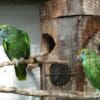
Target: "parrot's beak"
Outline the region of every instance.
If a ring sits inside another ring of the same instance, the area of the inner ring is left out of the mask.
[[[3,37],[3,34],[1,30],[0,31],[0,37]]]
[[[81,56],[81,51],[80,49],[77,53],[76,58],[77,63],[78,62],[82,61]]]
[[[77,63],[78,62],[82,61],[81,56],[82,55],[77,55],[76,58]]]
[[[6,34],[4,31],[0,30],[0,37],[3,38],[7,35]]]

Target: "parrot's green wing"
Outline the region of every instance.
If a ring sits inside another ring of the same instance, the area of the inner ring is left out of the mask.
[[[2,43],[4,50],[6,53],[9,59],[11,59],[10,55],[9,54],[9,44],[4,40],[3,39]]]
[[[16,75],[19,79],[20,80],[25,80],[26,78],[26,68],[27,64],[17,64],[19,65],[15,67]],[[28,34],[25,32],[23,32],[24,36],[23,37],[24,42],[25,40],[26,50],[26,54],[24,56],[25,60],[26,59],[29,57],[30,53],[30,40]]]
[[[86,59],[88,60],[83,61],[83,63],[82,63],[84,71],[86,75],[94,87],[100,89],[100,56],[95,56],[97,57]]]
[[[30,39],[27,33],[25,31],[24,35],[24,39],[27,46],[27,54],[26,58],[29,57],[30,53]]]
[[[95,51],[91,49],[82,49],[80,53],[81,53],[81,57],[80,55],[82,62],[82,66],[84,70],[85,74],[90,81],[93,86],[98,89],[100,89],[100,55],[97,55]]]

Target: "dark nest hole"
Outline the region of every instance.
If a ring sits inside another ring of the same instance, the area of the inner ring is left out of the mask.
[[[55,44],[56,45],[54,40],[52,36],[51,37],[48,33],[44,33],[42,36],[42,44],[43,48],[42,46],[43,50],[45,50],[49,53],[55,48]]]
[[[62,86],[70,81],[71,75],[71,70],[68,65],[60,64],[52,64],[50,67],[50,79],[53,85],[58,86]]]

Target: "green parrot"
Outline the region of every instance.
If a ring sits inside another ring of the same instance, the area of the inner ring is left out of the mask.
[[[6,24],[2,24],[1,26],[0,24],[0,37],[2,37],[2,43],[4,50],[6,54],[10,60],[20,59],[22,58],[27,59],[30,55],[30,40],[28,35],[27,32],[26,32],[22,30],[17,29],[17,28]],[[25,80],[26,80],[26,68],[27,64],[16,64],[15,67],[15,72],[17,77],[20,81]]]
[[[80,52],[80,58],[82,62],[82,66],[85,73],[85,74],[93,86],[98,90],[100,89],[100,55],[97,55],[95,51],[92,49],[82,49]]]

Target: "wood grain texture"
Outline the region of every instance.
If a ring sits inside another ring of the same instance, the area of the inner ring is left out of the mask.
[[[85,21],[86,23],[85,24],[85,28],[84,28],[81,36],[80,39],[81,43],[80,41],[81,44],[80,45],[81,47],[85,47],[91,38],[99,31],[100,31],[100,17],[87,17],[87,21]]]
[[[69,90],[74,91],[82,91],[86,93],[90,91],[93,92],[94,90],[90,83],[87,80],[85,76],[81,65],[80,62],[76,62],[76,59],[77,53],[80,49],[85,48],[89,41],[99,30],[100,32],[100,10],[99,12],[100,6],[100,0],[58,0],[49,0],[49,1],[45,7],[44,6],[45,10],[43,12],[47,11],[46,14],[47,12],[46,16],[42,16],[41,18],[42,30],[42,35],[45,33],[47,33],[54,39],[55,43],[56,44],[54,49],[50,52],[45,60],[54,60],[52,59],[61,60],[66,60],[69,62],[68,65],[71,69],[72,73],[72,75],[74,74],[69,82],[63,86],[55,86],[51,83],[49,73],[50,75],[50,73],[49,69],[51,65],[45,65],[45,64],[42,66],[47,66],[44,73],[43,74],[45,81],[44,85],[46,86],[45,88],[46,90],[50,90],[54,89],[58,91],[68,92]],[[65,98],[58,98],[60,97],[52,98],[50,97],[43,100],[59,100],[57,99],[64,100],[68,100]],[[45,47],[45,43],[42,42],[42,50],[45,50],[46,46]]]
[[[42,5],[41,6],[40,12],[41,11],[42,13],[41,14],[42,16],[41,19],[48,19],[57,17],[68,16],[84,15],[89,15],[100,16],[100,0],[87,0],[89,1],[85,0],[50,0],[46,2]],[[44,12],[45,14],[45,16],[43,16]],[[43,9],[45,10],[42,10]]]

